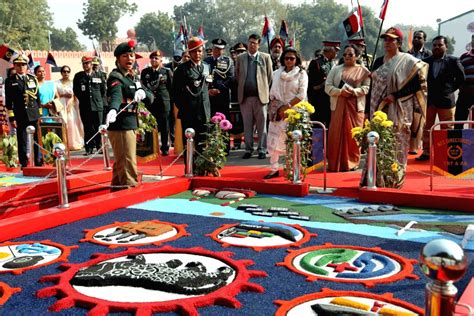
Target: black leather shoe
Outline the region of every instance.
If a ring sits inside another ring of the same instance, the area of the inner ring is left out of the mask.
[[[430,156],[426,154],[422,154],[418,157],[414,159],[417,161],[426,161],[430,159]]]
[[[252,154],[253,153],[247,152],[242,156],[242,159],[247,159],[251,158]]]
[[[168,156],[169,154],[168,150],[163,150],[162,152],[162,156]]]
[[[276,171],[272,172],[264,176],[264,179],[270,179],[274,178],[279,177],[279,171]]]
[[[258,155],[258,159],[266,159],[266,154],[264,153],[259,153]]]

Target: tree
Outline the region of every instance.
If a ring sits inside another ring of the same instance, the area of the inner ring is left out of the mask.
[[[150,51],[157,49],[159,49],[167,55],[171,56],[173,52],[173,34],[172,36],[173,21],[167,13],[158,12],[156,13],[148,13],[143,15],[135,28],[137,39],[139,42],[147,45]]]
[[[52,23],[52,15],[46,0],[17,0],[13,1],[1,1],[0,6],[0,43],[5,42],[15,49],[38,49],[40,50],[48,48],[48,32]]]
[[[65,30],[57,29],[53,27],[51,33],[50,37],[51,41],[51,46],[53,50],[59,50],[78,51],[82,51],[87,48],[78,41],[76,32],[72,28],[68,27]]]
[[[100,43],[104,43],[107,51],[112,51],[112,44],[115,39],[118,28],[117,30],[116,22],[124,15],[128,13],[133,14],[137,9],[137,4],[129,4],[127,0],[88,0],[88,2],[84,3],[83,12],[84,16],[83,20],[78,20],[77,25],[82,30],[83,34],[89,36],[90,39],[95,39]]]

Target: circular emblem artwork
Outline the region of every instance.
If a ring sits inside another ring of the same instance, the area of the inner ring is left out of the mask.
[[[448,157],[454,160],[456,160],[462,157],[463,153],[462,147],[458,145],[452,145],[447,149],[447,153]]]
[[[57,262],[66,261],[71,249],[77,248],[77,246],[70,246],[70,247],[55,243],[48,240],[42,241],[9,242],[0,244],[0,273],[8,273],[19,274],[26,270],[34,269]]]
[[[306,276],[308,281],[315,281],[322,279],[335,282],[352,283],[359,283],[363,284],[367,287],[372,287],[379,283],[388,283],[400,280],[404,278],[416,279],[420,278],[413,273],[413,264],[418,261],[415,259],[407,259],[393,253],[377,248],[368,248],[355,246],[339,245],[333,245],[328,243],[322,246],[315,246],[297,250],[288,250],[290,253],[283,262],[276,264],[281,266],[285,266],[293,272]]]
[[[289,301],[278,300],[274,303],[281,306],[274,315],[279,316],[321,315],[374,315],[388,315],[411,316],[424,315],[424,310],[414,305],[398,299],[393,298],[393,294],[387,293],[380,295],[365,292],[349,291],[335,291],[325,288],[320,292],[301,296]]]
[[[242,223],[232,224],[227,224],[222,226],[209,235],[213,239],[220,243],[225,247],[234,246],[252,248],[257,251],[273,248],[279,248],[293,246],[299,246],[308,241],[313,236],[318,235],[311,233],[299,225],[293,224],[274,223],[253,221],[247,221]]]
[[[7,284],[3,282],[0,282],[0,306],[4,305],[4,304],[13,294],[21,291],[21,289],[19,288],[12,288]]]
[[[80,241],[85,243],[86,241],[110,247],[111,248],[137,246],[151,244],[158,246],[165,242],[178,239],[183,236],[189,236],[185,229],[188,225],[184,224],[180,225],[172,223],[153,220],[148,221],[132,222],[117,222],[113,224],[100,227],[90,230],[86,230],[86,237]]]
[[[180,311],[186,314],[197,314],[196,307],[212,305],[215,301],[227,306],[239,307],[240,303],[234,296],[243,290],[258,292],[265,291],[260,285],[249,282],[250,277],[265,277],[266,273],[262,271],[247,270],[247,266],[254,263],[249,260],[236,261],[231,259],[232,253],[208,251],[202,248],[175,248],[167,246],[157,249],[139,249],[131,248],[124,252],[113,254],[96,254],[92,260],[78,264],[66,264],[62,266],[67,270],[59,275],[45,276],[40,280],[57,282],[57,285],[37,291],[37,297],[48,297],[67,292],[67,297],[55,303],[49,310],[57,311],[72,306],[92,307],[89,314],[127,311],[139,315],[155,312],[165,312]],[[65,299],[74,303],[68,304],[61,303]]]

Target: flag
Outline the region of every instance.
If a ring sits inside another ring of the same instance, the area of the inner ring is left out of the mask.
[[[184,26],[181,24],[177,35],[175,39],[175,49],[178,50],[184,50],[185,41],[184,36]]]
[[[389,0],[384,0],[380,11],[379,18],[382,20],[386,19],[385,18],[386,13],[388,5]]]
[[[33,69],[35,67],[35,63],[34,59],[32,55],[32,53],[31,51],[28,55],[28,67],[29,69]]]
[[[279,33],[280,37],[286,42],[286,41],[288,37],[288,28],[287,24],[285,20],[282,20],[281,23],[281,25]]]
[[[360,27],[363,28],[364,26],[363,20],[362,9],[359,3],[357,10],[358,15],[359,17],[360,23]]]
[[[2,44],[0,47],[0,58],[4,59],[5,61],[10,62],[11,57],[15,54],[15,51],[7,46],[8,45]]]
[[[203,25],[200,25],[197,32],[197,37],[201,38],[203,41],[205,38]]]
[[[58,67],[55,60],[53,54],[52,56],[51,52],[48,52],[48,55],[45,63],[48,64],[49,64],[55,67]]]
[[[187,34],[188,38],[193,37],[193,35],[192,30],[193,32],[192,27],[190,24],[188,29],[190,30],[187,32]]]
[[[267,41],[268,44],[271,40],[272,40],[275,35],[274,29],[273,28],[268,18],[265,16],[264,20],[264,24],[262,32],[262,41]]]
[[[359,12],[355,11],[347,18],[347,19],[343,21],[344,30],[349,38],[351,37],[360,31],[361,31],[361,25],[359,17],[357,13]]]
[[[295,33],[294,31],[293,36],[289,41],[289,46],[295,48],[296,42],[296,31]]]
[[[413,35],[412,26],[410,26],[408,35],[407,39],[408,43],[407,42],[408,46],[407,44],[408,47],[408,50],[411,50],[412,48]]]

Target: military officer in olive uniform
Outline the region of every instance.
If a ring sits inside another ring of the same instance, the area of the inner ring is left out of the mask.
[[[150,111],[157,120],[161,141],[161,151],[163,156],[167,156],[169,149],[169,142],[168,140],[170,128],[169,120],[170,112],[170,97],[172,82],[172,73],[171,69],[163,67],[162,62],[161,51],[154,51],[149,55],[151,66],[144,69],[141,74],[141,81],[143,85],[153,92],[154,96],[154,101],[150,108]]]
[[[135,41],[130,41],[119,44],[114,51],[114,55],[116,58],[116,67],[109,75],[107,82],[107,93],[110,109],[106,117],[106,126],[108,126],[108,134],[114,155],[113,175],[112,180],[113,191],[138,185],[138,174],[136,156],[136,136],[135,131],[138,127],[137,106],[138,102],[143,101],[148,110],[153,101],[153,94],[141,85],[139,78],[134,69],[135,59]]]
[[[183,63],[178,66],[174,73],[172,89],[172,97],[178,109],[178,116],[181,120],[183,132],[183,144],[186,143],[184,132],[187,128],[193,128],[195,131],[194,143],[197,151],[202,151],[202,144],[205,139],[204,133],[207,131],[205,124],[210,120],[210,104],[208,90],[208,86],[212,81],[209,65],[202,61],[203,55],[203,45],[207,42],[197,37],[192,37],[188,42],[188,51],[191,59]]]
[[[13,59],[14,68],[17,73],[8,77],[5,82],[5,104],[10,122],[12,127],[16,128],[17,134],[18,151],[21,167],[26,167],[28,163],[27,150],[27,135],[26,128],[31,125],[35,127],[40,116],[39,110],[40,106],[38,91],[38,83],[36,77],[27,73],[28,56],[20,54]],[[38,150],[38,146],[34,146],[35,152],[35,166],[42,166],[41,152]],[[37,133],[35,133],[35,141],[38,142]]]
[[[332,68],[336,63],[335,57],[340,48],[340,42],[336,41],[323,41],[323,47],[322,54],[316,56],[316,58],[311,61],[308,67],[308,88],[307,92],[308,100],[315,108],[315,113],[311,114],[311,121],[320,121],[329,129],[331,111],[330,110],[330,98],[325,92],[325,84],[327,76]]]
[[[106,96],[106,83],[101,73],[93,71],[92,66],[92,57],[83,56],[81,60],[82,64],[84,70],[75,74],[73,81],[73,87],[74,95],[78,98],[80,114],[84,127],[84,136],[85,142],[90,141],[84,145],[86,151],[85,155],[89,155],[93,153],[93,148],[100,149],[101,145],[100,135],[98,134],[91,140],[92,136],[97,133],[99,127],[103,122],[103,114],[104,109],[107,105]]]

